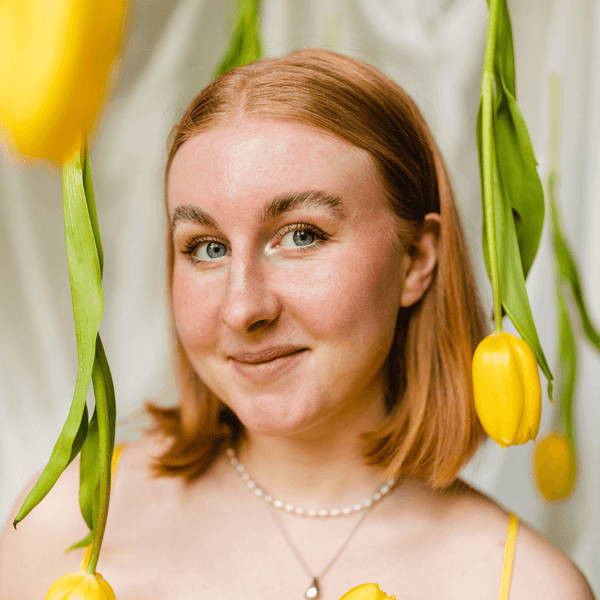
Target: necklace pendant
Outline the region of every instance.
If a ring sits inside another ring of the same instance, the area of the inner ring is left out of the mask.
[[[307,590],[305,593],[305,598],[309,599],[318,599],[320,595],[320,592],[318,584],[318,579],[314,577],[311,585]]]

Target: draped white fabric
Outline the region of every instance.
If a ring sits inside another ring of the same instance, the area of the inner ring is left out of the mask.
[[[136,416],[144,399],[160,394],[166,404],[175,398],[170,373],[164,286],[164,227],[162,183],[167,133],[194,95],[207,83],[228,44],[235,3],[203,0],[138,0],[132,31],[119,78],[92,151],[94,182],[105,255],[105,311],[101,331],[116,385],[120,438],[136,436],[141,422]],[[0,157],[0,519],[5,520],[19,490],[47,460],[68,411],[76,377],[76,351],[62,221],[60,172],[42,165],[18,165],[2,149]],[[485,0],[264,0],[262,20],[266,55],[279,56],[297,48],[325,45],[376,65],[408,90],[424,113],[447,160],[486,309],[491,314],[491,289],[482,262],[480,185],[474,132],[488,12]],[[589,0],[515,0],[510,3],[516,55],[518,101],[527,122],[544,182],[547,174],[549,126],[548,72],[557,71],[563,81],[563,112],[560,151],[559,198],[566,232],[580,269],[590,313],[597,326],[600,319],[600,122],[600,3]],[[595,507],[600,495],[600,357],[585,340],[577,326],[579,345],[579,373],[575,402],[575,422],[579,456],[577,487],[568,501],[558,505],[545,504],[537,493],[531,467],[533,443],[501,450],[490,440],[463,473],[464,478],[511,510],[564,550],[583,570],[596,592],[600,591],[600,524]],[[528,278],[528,290],[542,345],[555,376],[559,365],[554,288],[554,267],[547,219],[539,254]],[[544,394],[541,434],[555,426],[558,413]]]

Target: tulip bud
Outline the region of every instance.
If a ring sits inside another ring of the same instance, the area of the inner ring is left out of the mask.
[[[98,573],[91,575],[84,570],[80,570],[61,577],[53,583],[46,595],[45,600],[116,600],[116,597],[111,587],[102,576]]]
[[[539,429],[541,414],[541,386],[536,357],[526,342],[506,332],[499,332],[487,336],[478,346],[473,357],[472,370],[475,406],[479,418],[486,433],[502,447],[515,444],[523,444],[530,440],[535,440]]]
[[[367,583],[358,586],[352,589],[342,596],[339,600],[395,600],[395,596],[387,596],[386,593],[381,590],[377,584]]]
[[[534,470],[539,491],[544,498],[549,501],[563,500],[568,497],[573,488],[576,474],[576,466],[574,450],[570,441],[567,436],[559,432],[549,432],[536,446],[534,454]]]
[[[124,25],[126,0],[8,0],[0,2],[0,123],[7,130],[9,141],[22,153],[31,157],[46,158],[61,164],[64,155],[76,148],[81,130],[89,132],[99,109],[105,98],[107,81],[119,49]]]

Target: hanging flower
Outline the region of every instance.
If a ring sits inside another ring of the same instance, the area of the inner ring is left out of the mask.
[[[89,131],[106,95],[106,85],[121,42],[125,19],[126,0],[3,0],[0,5],[0,119],[11,143],[23,154],[36,158],[46,158],[58,163],[79,143],[79,133],[83,130]]]
[[[116,596],[110,586],[99,573],[92,575],[83,570],[81,570],[61,577],[51,586],[46,595],[45,600],[116,600]]]
[[[534,454],[534,468],[538,489],[543,497],[549,501],[563,500],[568,497],[573,488],[576,475],[576,463],[574,451],[572,444],[566,435],[560,432],[554,431],[546,435],[536,446]]]
[[[350,590],[339,599],[342,600],[395,600],[395,595],[387,596],[386,593],[381,590],[377,584],[367,583],[358,586]]]
[[[502,447],[515,444],[523,444],[537,436],[541,415],[541,386],[536,357],[526,342],[506,332],[499,332],[487,336],[478,346],[474,354],[472,367],[475,405],[478,416],[487,434]]]

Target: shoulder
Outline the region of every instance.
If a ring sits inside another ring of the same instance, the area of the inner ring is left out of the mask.
[[[585,577],[580,570],[565,553],[534,529],[525,523],[520,522],[516,541],[511,586],[511,600],[534,600],[538,598],[546,600],[594,600],[594,595]]]
[[[586,579],[580,570],[564,552],[529,525],[519,519],[513,562],[513,566],[510,587],[510,600],[595,600],[593,593]],[[454,487],[451,514],[455,523],[461,526],[466,534],[466,542],[474,553],[479,553],[487,563],[481,570],[491,578],[497,573],[498,590],[508,532],[509,513],[492,499],[459,480]],[[482,552],[482,548],[489,548],[489,553]]]
[[[88,531],[80,513],[78,501],[79,473],[79,461],[75,460],[64,472],[53,488],[37,507],[14,529],[12,522],[41,473],[37,473],[25,487],[16,501],[0,534],[0,599],[20,598],[23,600],[43,597],[52,583],[60,576],[78,569],[84,550],[76,550],[68,555],[64,554],[67,548],[87,535]]]
[[[86,536],[88,531],[79,508],[79,458],[69,465],[48,494],[15,529],[12,522],[40,474],[36,474],[24,488],[14,504],[0,534],[0,600],[11,600],[16,597],[25,600],[43,598],[51,584],[60,576],[79,569],[84,552],[81,548],[65,554],[66,549]],[[127,515],[131,516],[130,504],[137,511],[146,504],[142,498],[158,496],[166,483],[154,485],[149,466],[154,458],[166,449],[165,443],[143,437],[139,442],[129,444],[121,454],[111,493],[111,504],[107,529],[118,530]],[[105,537],[103,555],[107,546]]]

